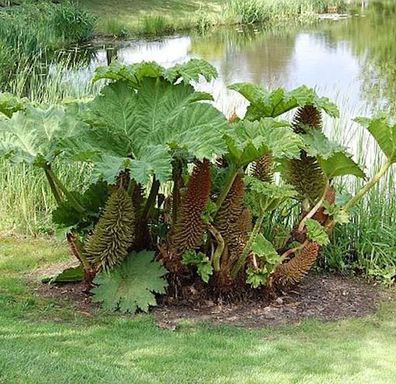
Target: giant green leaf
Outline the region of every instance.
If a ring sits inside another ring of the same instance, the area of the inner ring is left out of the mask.
[[[124,80],[129,82],[133,86],[137,86],[140,80],[144,77],[152,77],[156,78],[162,76],[163,76],[165,70],[161,66],[154,62],[147,62],[137,63],[129,65],[125,65],[115,61],[107,66],[103,66],[96,68],[92,81],[95,82],[103,79],[115,81]]]
[[[172,83],[180,79],[185,82],[188,83],[192,81],[198,81],[200,76],[204,77],[208,81],[212,80],[218,76],[217,70],[211,64],[204,60],[198,59],[192,59],[185,63],[175,65],[174,67],[167,69],[164,73],[165,78]]]
[[[161,78],[142,78],[137,89],[133,89],[127,81],[118,81],[104,87],[101,94],[89,105],[90,113],[84,113],[83,117],[90,127],[63,142],[66,147],[73,150],[72,158],[90,160],[94,163],[97,174],[101,174],[109,182],[116,177],[122,166],[131,169],[131,175],[139,182],[147,181],[154,174],[160,182],[168,180],[171,174],[171,154],[181,149],[199,159],[207,158],[211,159],[225,152],[226,148],[223,138],[227,125],[224,115],[210,104],[199,102],[207,99],[207,95],[195,92],[192,86],[184,83],[173,84]],[[131,164],[126,164],[129,158]],[[107,162],[111,158],[111,163]]]
[[[82,193],[75,191],[70,192],[79,202],[84,209],[83,213],[75,208],[74,203],[67,199],[61,202],[58,206],[52,213],[53,222],[58,225],[64,227],[78,227],[78,229],[88,231],[92,230],[100,215],[101,211],[104,207],[108,197],[109,187],[104,181],[99,181],[90,185],[87,190]]]
[[[320,166],[323,171],[328,179],[330,179],[339,176],[353,175],[360,178],[364,178],[365,174],[361,168],[354,162],[349,154],[342,152],[336,152],[328,158],[326,158],[319,156],[317,158]]]
[[[271,242],[268,240],[260,233],[255,239],[251,247],[251,251],[258,257],[264,261],[269,264],[276,264],[280,262],[280,257],[278,253]]]
[[[265,212],[270,212],[278,208],[283,203],[289,199],[296,197],[297,193],[292,186],[286,184],[278,185],[274,183],[263,182],[252,176],[245,176],[245,182],[247,186],[246,202],[249,207],[256,216],[260,216]]]
[[[25,109],[28,103],[28,100],[19,98],[9,93],[0,93],[0,118],[2,114],[10,118],[12,115],[14,113]]]
[[[290,91],[280,88],[270,91],[250,83],[237,83],[230,86],[229,88],[238,92],[247,99],[250,103],[245,117],[250,120],[256,120],[265,117],[277,117],[295,108],[310,105],[314,106],[318,109],[324,111],[331,116],[335,117],[339,117],[339,112],[335,104],[325,97],[319,97],[314,90],[305,86],[302,86]]]
[[[68,268],[51,277],[44,277],[41,279],[42,283],[55,284],[75,283],[80,282],[84,279],[84,270],[81,264],[80,266],[72,267]]]
[[[98,67],[95,72],[93,79],[93,82],[103,79],[114,81],[124,80],[129,82],[130,86],[137,87],[140,81],[145,77],[158,78],[162,77],[172,83],[174,83],[180,80],[186,83],[190,83],[192,81],[198,81],[200,76],[204,77],[208,81],[209,81],[217,77],[217,70],[209,63],[204,60],[198,59],[192,59],[185,63],[179,64],[167,69],[154,62],[144,62],[128,65],[124,65],[118,62],[113,62],[108,66]]]
[[[366,127],[371,134],[374,138],[388,159],[392,162],[396,162],[396,124],[392,123],[388,117],[384,116],[380,116],[372,119],[366,118],[359,118],[355,120],[365,127]]]
[[[307,235],[308,239],[315,242],[321,246],[323,246],[328,245],[330,241],[325,229],[319,222],[313,219],[308,219],[306,222]]]
[[[305,133],[301,137],[304,142],[305,146],[305,150],[310,156],[315,157],[321,156],[324,159],[328,159],[337,152],[344,152],[345,148],[337,143],[328,139],[323,132],[317,129],[307,129]]]
[[[148,145],[145,151],[139,159],[135,160],[131,160],[130,171],[130,175],[139,183],[143,185],[148,183],[151,179],[150,176],[154,176],[161,182],[168,180],[171,176],[171,165],[172,159],[166,147],[159,145]]]
[[[254,122],[243,120],[231,125],[225,136],[225,140],[228,148],[228,158],[233,162],[239,166],[244,166],[268,153],[272,153],[274,157],[279,159],[286,158],[295,158],[299,156],[300,150],[303,146],[303,142],[300,136],[294,133],[287,122],[277,120],[270,118],[266,118]]]
[[[59,137],[67,134],[62,124],[64,116],[64,111],[63,107],[57,106],[53,106],[47,109],[35,108],[31,106],[27,106],[25,111],[19,111],[13,114],[11,118],[0,121],[0,154],[7,157],[14,162],[19,163],[24,162],[32,165],[41,166],[52,161],[59,153],[59,149],[57,146],[57,141]]]
[[[119,310],[124,313],[134,313],[139,309],[147,313],[149,306],[156,305],[155,293],[163,294],[167,285],[164,276],[167,272],[163,266],[157,261],[153,261],[154,257],[154,252],[145,250],[144,251],[131,253],[121,265],[114,268],[108,272],[104,271],[98,274],[94,280],[95,287],[90,291],[93,293],[93,301],[102,303],[104,308],[111,310]]]

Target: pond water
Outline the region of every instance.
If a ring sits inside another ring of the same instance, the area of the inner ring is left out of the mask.
[[[339,102],[344,110],[359,112],[374,108],[384,107],[394,109],[396,95],[396,2],[386,2],[387,6],[375,2],[363,11],[363,15],[336,21],[327,20],[305,27],[288,25],[270,30],[232,28],[219,30],[202,35],[185,35],[160,39],[153,41],[135,41],[112,44],[96,48],[89,66],[75,73],[80,82],[88,79],[96,66],[106,65],[110,55],[125,63],[154,60],[165,66],[171,66],[194,57],[203,58],[215,65],[219,72],[219,79],[213,84],[206,86],[218,96],[224,97],[224,85],[244,81],[255,82],[271,88],[281,86],[290,89],[303,84],[316,88],[321,95],[327,96]],[[231,100],[235,96],[233,92],[223,103],[222,108],[231,109],[238,108],[238,100]]]
[[[361,137],[358,141],[354,129],[346,129],[345,124],[352,128],[351,117],[370,114],[380,109],[396,113],[396,2],[384,0],[380,2],[369,2],[369,7],[359,11],[360,15],[356,15],[340,20],[325,20],[306,26],[290,24],[268,30],[257,28],[244,29],[237,27],[217,30],[203,34],[182,35],[150,41],[139,41],[121,42],[96,46],[91,52],[90,65],[72,73],[68,79],[80,83],[89,81],[94,70],[99,65],[105,65],[113,57],[124,63],[131,63],[154,60],[165,66],[171,66],[195,57],[206,59],[218,69],[219,78],[209,84],[198,84],[199,88],[209,91],[214,95],[217,107],[228,115],[235,111],[241,115],[246,107],[244,99],[234,92],[227,90],[226,86],[234,82],[250,81],[272,88],[281,86],[290,89],[304,84],[316,88],[319,95],[329,97],[339,105],[343,119],[342,126],[337,136],[356,153],[356,147],[366,145]]]

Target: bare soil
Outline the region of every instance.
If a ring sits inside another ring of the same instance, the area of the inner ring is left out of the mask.
[[[183,301],[176,304],[161,305],[153,309],[158,325],[163,328],[174,329],[182,322],[205,322],[215,324],[233,325],[248,328],[256,328],[297,323],[305,319],[315,319],[327,321],[366,316],[375,313],[380,303],[387,301],[396,301],[396,288],[387,289],[382,286],[371,284],[361,278],[329,274],[312,274],[306,278],[302,284],[286,292],[282,292],[280,296],[270,302],[266,299],[247,300],[232,304],[203,300],[196,302]],[[35,292],[40,296],[61,301],[66,300],[73,303],[77,311],[88,315],[98,308],[97,304],[92,303],[89,294],[84,291],[85,287],[83,283],[57,285],[37,284],[37,274],[36,276]],[[43,275],[42,269],[39,274]]]
[[[302,284],[284,293],[270,303],[262,302],[258,300],[235,304],[216,304],[210,301],[197,305],[179,305],[158,307],[154,309],[158,324],[162,327],[171,328],[184,321],[204,321],[216,324],[234,325],[248,328],[252,328],[297,323],[305,319],[315,319],[327,321],[366,316],[375,312],[382,301],[396,301],[396,290],[374,285],[360,278],[335,275],[312,274],[306,278]]]

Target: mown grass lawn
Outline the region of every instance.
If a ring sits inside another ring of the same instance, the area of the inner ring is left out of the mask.
[[[68,256],[64,245],[55,241],[8,238],[0,238],[0,383],[14,384],[65,383],[237,383],[327,383],[371,383],[396,383],[396,304],[387,304],[373,317],[329,323],[310,321],[297,325],[273,329],[247,330],[230,327],[216,327],[205,325],[184,324],[175,331],[158,329],[151,315],[143,315],[133,318],[106,313],[99,310],[90,315],[77,311],[72,302],[41,298],[34,294],[32,283],[28,284],[32,270],[57,262],[67,260]]]

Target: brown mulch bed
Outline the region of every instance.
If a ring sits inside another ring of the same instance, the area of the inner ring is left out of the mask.
[[[174,330],[180,322],[208,322],[214,324],[232,325],[251,328],[297,323],[305,319],[315,319],[328,321],[356,317],[363,317],[374,313],[381,302],[390,301],[396,301],[396,288],[386,289],[379,285],[373,285],[360,278],[336,275],[312,274],[306,278],[302,284],[284,293],[270,303],[265,300],[250,300],[233,304],[223,303],[216,303],[210,300],[203,300],[194,303],[186,302],[170,305],[164,305],[154,308],[153,312],[160,327]],[[43,297],[61,300],[67,299],[75,305],[77,311],[88,315],[99,307],[92,303],[88,294],[83,292],[84,284],[73,284],[55,285],[41,284],[35,286],[35,290],[38,295]],[[46,274],[41,270],[40,275]],[[35,279],[37,283],[37,271]]]
[[[370,284],[361,278],[349,277],[337,275],[324,275],[312,274],[306,278],[303,283],[280,296],[271,303],[264,303],[257,300],[243,303],[222,305],[208,301],[199,306],[183,305],[158,307],[154,311],[159,325],[166,328],[173,328],[179,323],[185,321],[203,321],[218,324],[234,325],[249,328],[297,323],[305,319],[315,319],[328,321],[356,317],[363,317],[374,313],[382,301],[396,301],[396,290]]]
[[[74,261],[59,263],[43,268],[36,270],[26,276],[29,283],[33,285],[33,288],[37,295],[49,299],[53,299],[60,302],[66,300],[73,304],[78,312],[89,316],[93,310],[98,308],[98,305],[92,302],[88,293],[86,291],[85,283],[61,284],[45,284],[40,282],[43,277],[53,276],[67,268],[75,267],[79,264]]]

